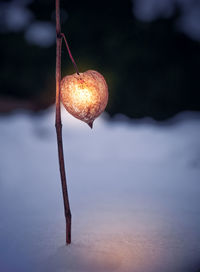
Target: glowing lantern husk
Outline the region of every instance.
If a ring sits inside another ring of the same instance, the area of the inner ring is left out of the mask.
[[[61,100],[64,106],[69,113],[75,117],[85,122],[92,128],[93,123],[96,118],[103,112],[107,104],[108,100],[108,87],[104,78],[101,74],[93,70],[89,70],[83,73],[66,76],[62,79],[61,84]]]

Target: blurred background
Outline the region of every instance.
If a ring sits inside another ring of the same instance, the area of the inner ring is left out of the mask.
[[[91,69],[99,71],[107,80],[110,98],[105,114],[96,120],[93,131],[84,123],[72,117],[62,107],[63,138],[69,194],[72,213],[72,245],[65,248],[65,226],[54,122],[55,114],[55,29],[55,0],[9,0],[0,2],[0,272],[56,272],[70,271],[79,272],[199,272],[200,264],[200,188],[199,184],[200,168],[200,0],[103,0],[99,1],[61,0],[61,14],[62,30],[66,35],[72,53],[81,72]],[[63,43],[62,54],[62,76],[75,72]]]
[[[73,1],[61,0],[61,14],[62,30],[66,35],[73,55],[81,72],[90,69],[95,69],[102,73],[108,82],[110,97],[107,112],[112,116],[121,113],[133,118],[139,118],[148,116],[158,120],[164,120],[182,111],[200,111],[200,82],[199,78],[200,56],[200,0],[128,0],[118,1],[114,0],[88,1]],[[45,109],[54,103],[55,97],[55,12],[53,0],[9,0],[0,2],[0,79],[0,113],[6,113],[18,108],[29,109],[35,112]],[[63,76],[75,72],[68,56],[67,51],[63,44],[62,63],[62,70]]]

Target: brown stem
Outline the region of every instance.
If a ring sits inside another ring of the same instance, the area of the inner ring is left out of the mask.
[[[67,40],[64,33],[60,33],[64,40],[68,53],[71,60],[73,64],[77,74],[79,75],[79,72],[75,61],[71,53]]]
[[[61,52],[62,40],[60,22],[60,0],[56,0],[56,115],[55,124],[57,136],[58,152],[61,181],[63,198],[64,204],[64,208],[66,223],[66,243],[69,244],[71,243],[71,214],[69,201],[67,187],[66,176],[65,171],[64,156],[63,152],[62,131],[61,115],[60,106],[60,93],[61,71]]]

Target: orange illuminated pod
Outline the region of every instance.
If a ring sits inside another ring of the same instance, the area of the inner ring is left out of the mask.
[[[67,111],[75,117],[85,122],[92,128],[93,123],[96,118],[103,112],[107,104],[108,100],[108,88],[106,82],[104,78],[101,74],[96,71],[92,70],[85,71],[87,72],[76,74],[78,73],[64,77],[61,82],[61,100],[63,104]]]

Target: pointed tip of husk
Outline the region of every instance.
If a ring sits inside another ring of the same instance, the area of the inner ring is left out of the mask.
[[[91,129],[93,128],[93,121],[89,123],[88,124]]]

